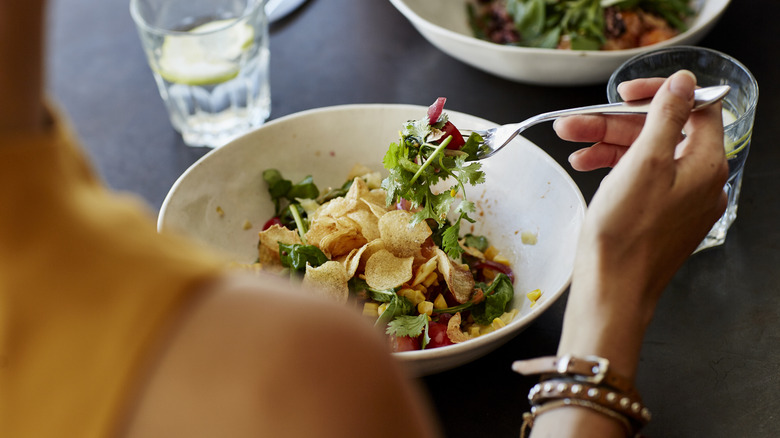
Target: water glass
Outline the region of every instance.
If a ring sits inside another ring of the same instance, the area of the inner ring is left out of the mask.
[[[263,0],[130,0],[130,9],[150,66],[174,128],[181,133],[185,143],[191,146],[219,147],[234,138],[264,123],[270,113],[268,26]]]
[[[644,53],[631,58],[618,68],[610,77],[607,88],[609,102],[618,102],[622,100],[617,92],[618,84],[631,79],[651,77],[667,77],[681,69],[686,69],[696,74],[698,86],[728,85],[732,88],[723,101],[724,141],[729,168],[729,176],[724,189],[728,196],[728,206],[722,217],[717,221],[695,252],[724,244],[729,228],[736,218],[745,162],[749,152],[752,132],[758,98],[758,85],[750,71],[741,63],[728,55],[706,48],[687,46],[677,46]]]

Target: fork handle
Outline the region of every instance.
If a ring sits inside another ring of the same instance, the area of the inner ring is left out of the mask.
[[[649,110],[652,98],[646,98],[641,100],[595,105],[555,111],[544,113],[532,118],[535,123],[571,115],[602,114],[646,114]],[[723,97],[729,90],[729,86],[715,86],[696,89],[694,93],[694,103],[692,111],[695,111],[709,105]]]

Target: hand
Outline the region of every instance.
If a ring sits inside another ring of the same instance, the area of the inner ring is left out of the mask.
[[[695,77],[689,72],[679,72],[666,80],[643,80],[626,83],[619,89],[627,96],[643,98],[656,93],[646,120],[609,117],[570,120],[567,129],[580,124],[582,129],[568,131],[578,138],[595,135],[596,145],[580,153],[578,158],[599,166],[616,164],[592,199],[582,227],[575,263],[571,290],[560,348],[561,353],[606,355],[628,376],[633,376],[643,336],[662,291],[682,264],[693,251],[725,209],[727,200],[723,188],[729,172],[724,149],[721,109],[719,104],[691,114]]]
[[[723,188],[729,173],[724,151],[721,109],[719,104],[691,114],[695,77],[689,72],[679,72],[664,81],[659,79],[634,81],[620,85],[621,96],[631,100],[655,95],[644,124],[643,117],[607,116],[580,116],[560,120],[555,129],[562,138],[580,141],[596,141],[595,146],[575,152],[570,160],[574,167],[584,170],[608,166],[615,166],[593,198],[583,223],[558,354],[597,355],[608,359],[612,370],[630,379],[634,379],[643,338],[659,297],[670,279],[696,247],[725,209],[727,200]],[[588,409],[557,409],[538,417],[532,436],[577,436],[581,438],[625,436],[618,423]]]
[[[726,208],[726,197],[722,189],[729,171],[724,152],[721,107],[717,105],[691,114],[695,78],[690,72],[679,72],[667,81],[660,79],[640,80],[623,83],[618,89],[627,101],[656,95],[643,127],[639,123],[644,117],[613,116],[584,118],[557,125],[557,130],[574,138],[590,138],[598,141],[594,146],[574,153],[570,161],[582,169],[615,166],[592,200],[583,233],[586,243],[583,251],[606,250],[608,256],[625,269],[627,264],[643,270],[632,280],[645,282],[656,297]]]

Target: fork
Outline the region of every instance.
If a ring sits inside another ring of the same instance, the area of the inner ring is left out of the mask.
[[[597,114],[647,114],[652,98],[634,101],[588,106],[542,113],[515,124],[508,124],[485,130],[462,130],[463,133],[473,132],[481,136],[482,140],[479,146],[477,154],[477,160],[483,160],[495,154],[504,147],[519,134],[528,128],[542,122],[554,120],[561,117],[574,115]],[[695,89],[693,112],[718,101],[727,95],[730,89],[729,85],[721,85]]]

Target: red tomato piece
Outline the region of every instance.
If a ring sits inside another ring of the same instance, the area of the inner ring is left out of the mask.
[[[272,226],[275,225],[280,225],[281,227],[281,220],[277,217],[273,217],[267,221],[263,226],[262,231],[266,230]]]
[[[439,322],[431,321],[428,328],[429,332],[430,341],[427,348],[436,348],[454,344],[447,335],[447,322]]]
[[[401,336],[391,335],[389,338],[390,345],[393,352],[412,351],[420,350],[421,345],[418,338],[414,338],[407,336]]]
[[[456,127],[452,123],[448,121],[442,129],[446,134],[444,138],[448,135],[452,135],[452,139],[446,148],[453,150],[459,150],[464,144],[465,146],[465,141],[462,135]]]

